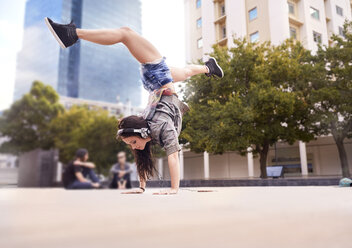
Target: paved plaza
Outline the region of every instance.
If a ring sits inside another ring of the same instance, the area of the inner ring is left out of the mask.
[[[214,192],[196,192],[196,189],[184,189],[176,196],[158,196],[151,194],[159,189],[148,189],[144,195],[122,195],[118,190],[68,191],[59,188],[49,189],[20,189],[14,188],[0,189],[0,248],[22,248],[44,248],[136,247],[148,248],[153,247],[173,248],[202,247],[238,247],[243,248],[276,247],[285,248],[296,247],[323,248],[352,247],[352,188],[342,188],[330,186],[312,186],[310,187],[243,187],[221,188],[202,188],[214,190]]]

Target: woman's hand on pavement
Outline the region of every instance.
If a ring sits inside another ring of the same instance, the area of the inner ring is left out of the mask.
[[[121,194],[141,194],[145,192],[141,189],[140,188],[136,188],[138,189],[134,189],[129,191],[122,192]]]
[[[174,189],[170,188],[172,189],[161,190],[158,192],[153,193],[153,195],[173,195],[178,193],[178,189]]]

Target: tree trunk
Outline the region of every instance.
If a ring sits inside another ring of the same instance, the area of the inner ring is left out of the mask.
[[[346,132],[342,132],[345,130],[339,132],[336,126],[335,122],[331,122],[331,132],[332,134],[338,149],[342,172],[343,177],[345,177],[349,178],[350,176],[349,168],[346,151],[345,150],[343,141],[347,134]]]
[[[343,177],[351,178],[350,177],[350,173],[349,168],[346,151],[344,147],[343,139],[335,139],[335,142],[337,146],[339,154],[339,156],[341,163],[342,173]]]
[[[267,178],[267,172],[266,167],[267,157],[269,149],[269,145],[268,143],[264,143],[262,146],[262,149],[260,149],[260,169],[261,173],[260,174],[260,178],[264,179]]]

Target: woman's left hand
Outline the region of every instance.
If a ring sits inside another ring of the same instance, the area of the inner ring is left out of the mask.
[[[176,194],[178,193],[178,189],[174,189],[170,188],[172,189],[161,190],[158,192],[153,193],[153,195],[171,195]]]
[[[123,192],[120,194],[143,194],[144,192],[142,189],[138,188],[133,190]]]

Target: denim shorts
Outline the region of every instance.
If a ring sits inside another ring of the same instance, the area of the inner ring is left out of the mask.
[[[165,57],[163,57],[160,62],[154,63],[153,62],[149,63],[141,64],[141,77],[143,84],[144,88],[150,92],[152,92],[160,88],[164,85],[173,81],[170,70],[166,63],[165,62]]]

